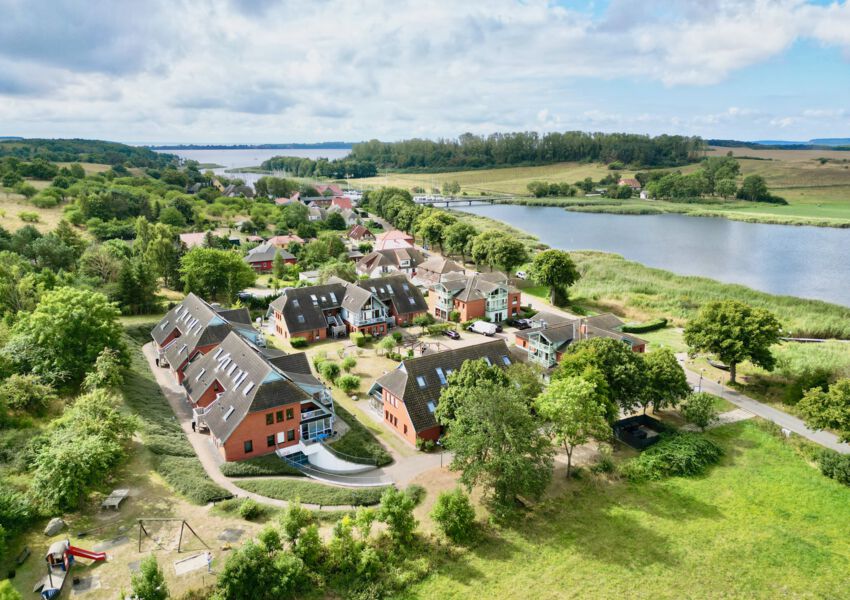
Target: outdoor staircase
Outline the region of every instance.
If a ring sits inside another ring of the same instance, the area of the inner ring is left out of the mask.
[[[326,470],[311,463],[307,454],[300,449],[294,450],[298,447],[290,447],[287,451],[279,450],[276,454],[290,466],[300,471],[306,476],[321,482],[350,487],[378,487],[392,484],[392,480],[386,475],[378,471],[374,465],[369,465],[350,463],[351,471],[345,472]],[[328,451],[320,444],[316,444],[308,450]]]

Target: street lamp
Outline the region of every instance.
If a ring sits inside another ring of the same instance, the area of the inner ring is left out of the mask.
[[[705,372],[705,368],[701,368],[700,372],[700,376],[698,384],[698,392],[701,392],[702,390],[701,386],[704,372]]]
[[[443,466],[443,446],[441,442],[441,440],[437,439],[436,444],[440,449],[440,467],[442,470]]]

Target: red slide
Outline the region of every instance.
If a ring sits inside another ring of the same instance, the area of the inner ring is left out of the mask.
[[[107,556],[105,552],[95,552],[87,550],[72,546],[69,546],[67,552],[71,555],[95,561],[107,560],[106,559]]]

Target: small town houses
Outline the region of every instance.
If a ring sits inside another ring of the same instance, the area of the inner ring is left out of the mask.
[[[424,255],[418,250],[412,247],[391,248],[393,249],[374,250],[367,254],[357,262],[356,267],[358,275],[367,275],[371,277],[379,277],[391,273],[402,273],[414,278],[418,265],[425,261]]]
[[[286,289],[283,294],[270,304],[274,333],[284,339],[300,337],[312,342],[330,337],[340,337],[355,332],[378,336],[385,335],[393,326],[413,323],[413,319],[427,311],[427,303],[419,290],[404,275],[393,275],[385,277],[362,280],[352,283],[336,278],[323,285]]]
[[[447,378],[454,371],[460,369],[464,361],[483,359],[490,365],[508,367],[516,360],[504,340],[495,340],[460,348],[427,354],[402,361],[397,368],[377,379],[369,391],[371,406],[382,415],[384,423],[399,434],[411,445],[416,445],[417,438],[436,441],[441,433],[441,426],[436,422],[435,413],[442,389],[447,385]]]
[[[440,274],[438,282],[431,283],[428,300],[430,313],[436,318],[448,320],[453,312],[458,312],[460,322],[474,319],[485,319],[496,323],[519,316],[521,308],[521,292],[509,284],[507,276],[500,272],[466,274],[459,271]]]
[[[312,375],[306,355],[302,353],[287,354],[278,350],[266,348],[261,334],[251,327],[247,309],[219,310],[191,293],[155,326],[151,333],[157,353],[157,365],[171,368],[178,383],[182,384],[193,413],[193,426],[200,431],[208,431],[224,460],[233,461],[269,453],[305,442],[321,440],[333,433],[335,416],[332,398],[327,388]]]
[[[280,256],[281,260],[286,264],[296,264],[296,258],[293,254],[269,241],[263,243],[248,251],[248,253],[244,258],[245,262],[251,266],[257,273],[268,273],[272,271],[274,261],[276,256]]]
[[[232,332],[236,332],[253,343],[262,346],[264,342],[263,336],[252,327],[250,316],[246,308],[224,309],[217,305],[209,304],[190,292],[183,301],[168,312],[151,332],[157,355],[157,365],[171,369],[178,382],[182,383],[186,366],[199,355],[203,355],[213,350]]]

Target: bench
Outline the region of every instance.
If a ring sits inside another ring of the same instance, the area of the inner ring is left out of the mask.
[[[18,554],[15,560],[17,566],[19,566],[23,564],[31,554],[31,551],[29,547],[24,547],[22,551]]]
[[[118,510],[122,501],[129,495],[129,489],[117,489],[112,491],[108,497],[102,501],[102,508],[110,508]]]

